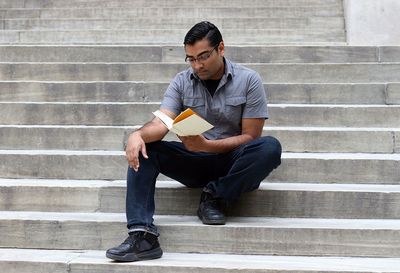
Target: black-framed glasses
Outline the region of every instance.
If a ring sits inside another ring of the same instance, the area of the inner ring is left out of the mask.
[[[189,56],[186,56],[185,61],[191,64],[195,63],[196,61],[201,63],[207,60],[212,54],[214,50],[218,48],[218,45],[211,50],[207,52],[205,52],[198,56],[197,58]]]

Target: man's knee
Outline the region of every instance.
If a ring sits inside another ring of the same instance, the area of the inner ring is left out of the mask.
[[[269,162],[276,162],[277,167],[281,162],[282,147],[279,141],[275,137],[269,136],[264,136],[266,137],[261,137],[258,139],[259,147],[259,152],[256,154],[258,155],[260,160],[265,161],[265,160]]]

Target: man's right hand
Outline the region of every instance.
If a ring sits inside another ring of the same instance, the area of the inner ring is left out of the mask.
[[[139,132],[134,132],[129,136],[127,144],[125,151],[126,151],[126,158],[130,167],[134,169],[137,172],[140,166],[139,157],[139,153],[141,153],[144,158],[148,160],[148,157],[146,149],[146,145],[144,141]]]

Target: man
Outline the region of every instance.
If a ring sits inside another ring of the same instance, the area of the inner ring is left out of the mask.
[[[237,200],[242,193],[252,191],[258,188],[261,181],[274,169],[280,165],[281,147],[279,141],[272,137],[261,137],[264,121],[268,117],[265,93],[261,79],[256,72],[230,61],[224,57],[224,43],[220,32],[217,27],[209,22],[200,22],[191,28],[184,38],[186,60],[192,66],[177,75],[166,90],[160,109],[164,113],[173,119],[185,109],[190,108],[215,126],[203,135],[180,137],[181,142],[173,142],[161,141],[169,130],[157,117],[129,136],[126,149],[126,156],[128,163],[126,207],[128,238],[120,245],[107,251],[106,256],[116,261],[133,261],[159,258],[163,255],[158,240],[159,235],[153,222],[155,185],[157,176],[161,173],[189,187],[203,188],[197,215],[203,224],[216,225],[224,225],[226,220],[221,205]]]

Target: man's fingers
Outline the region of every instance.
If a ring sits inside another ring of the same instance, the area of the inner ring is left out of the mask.
[[[142,147],[137,147],[139,148],[132,151],[127,151],[126,154],[127,159],[129,166],[136,171],[138,171],[140,164],[139,156],[139,152],[142,154],[143,158],[148,159],[148,157],[146,147],[145,145],[140,146]]]
[[[135,151],[127,150],[126,153],[126,158],[130,167],[137,171],[138,167],[137,153],[133,152]]]
[[[137,172],[139,168],[139,162],[138,158],[136,158],[133,160],[133,164],[132,168]]]
[[[136,171],[138,171],[140,165],[139,160],[140,154],[142,154],[143,158],[148,159],[145,142],[143,140],[140,135],[134,133],[130,135],[126,148],[126,156],[129,166]]]
[[[148,157],[146,147],[145,145],[142,145],[141,152],[144,158],[147,159],[148,159]]]
[[[130,167],[136,171],[138,171],[139,165],[139,161],[138,159],[133,157],[131,160],[128,160],[128,163]]]

